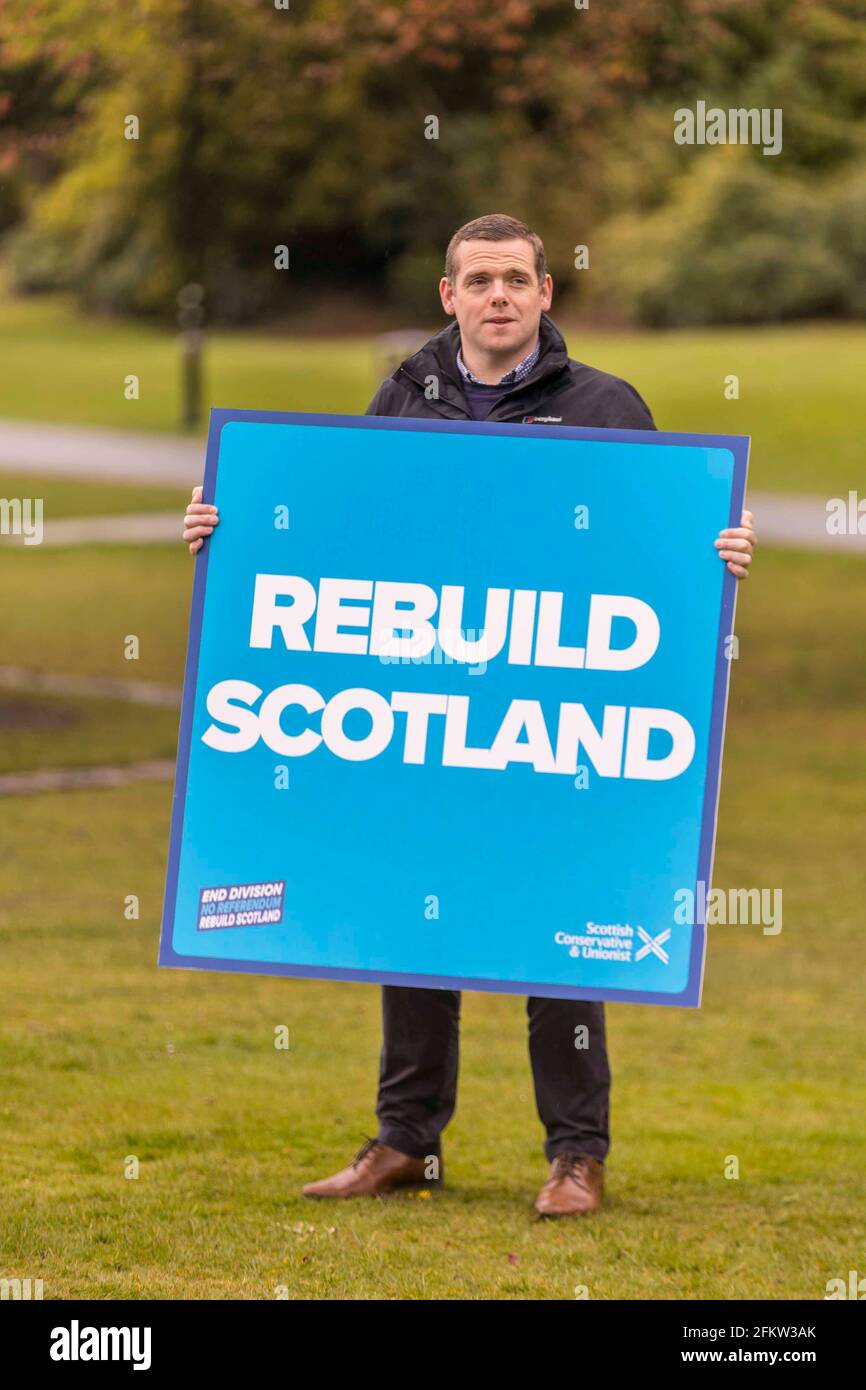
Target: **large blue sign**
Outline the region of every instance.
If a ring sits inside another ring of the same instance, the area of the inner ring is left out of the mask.
[[[740,523],[748,446],[744,438],[218,410],[213,412],[203,497],[218,504],[221,522],[197,558],[160,957],[162,965],[556,996],[696,1005],[700,999],[706,929],[693,907],[710,881],[736,585],[712,546],[719,529]]]

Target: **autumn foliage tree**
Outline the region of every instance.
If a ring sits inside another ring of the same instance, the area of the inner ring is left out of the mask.
[[[365,287],[393,296],[423,314],[448,235],[458,223],[485,210],[507,209],[541,228],[559,281],[576,286],[572,251],[623,219],[660,213],[698,166],[696,152],[673,145],[673,111],[698,99],[724,106],[782,106],[785,117],[784,158],[775,162],[750,151],[756,178],[846,187],[864,159],[862,118],[866,104],[866,44],[856,5],[845,0],[639,0],[578,8],[561,0],[292,0],[289,10],[257,0],[0,0],[0,164],[8,197],[1,218],[14,277],[21,288],[72,285],[86,303],[129,311],[167,313],[180,283],[205,283],[212,312],[235,320],[289,307],[297,286]],[[291,274],[275,274],[273,256],[278,243],[291,247]],[[138,138],[126,138],[128,116],[138,118]],[[625,311],[642,313],[640,294]]]

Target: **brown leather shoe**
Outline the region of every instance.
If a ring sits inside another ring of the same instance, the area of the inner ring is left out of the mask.
[[[602,1203],[604,1164],[597,1159],[583,1155],[566,1153],[557,1156],[551,1164],[548,1179],[542,1187],[535,1204],[535,1209],[541,1216],[554,1217],[585,1214],[599,1209]]]
[[[361,1196],[378,1196],[400,1187],[425,1184],[437,1185],[425,1176],[426,1160],[406,1155],[374,1139],[368,1139],[349,1166],[327,1179],[307,1184],[303,1189],[303,1195],[314,1198],[349,1198]]]

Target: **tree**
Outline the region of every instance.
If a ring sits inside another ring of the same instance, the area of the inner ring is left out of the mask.
[[[672,142],[673,111],[700,98],[717,105],[784,107],[785,157],[763,175],[838,180],[863,156],[866,37],[853,0],[637,0],[579,10],[560,0],[293,0],[292,10],[277,10],[269,0],[144,0],[133,10],[118,0],[0,0],[3,28],[0,153],[14,165],[12,218],[22,219],[11,248],[19,285],[72,284],[87,303],[132,311],[173,313],[177,289],[191,280],[205,285],[211,315],[237,320],[287,305],[297,285],[366,283],[407,295],[435,280],[446,239],[461,220],[502,208],[542,228],[555,274],[573,283],[573,247],[612,215],[649,213],[667,203],[696,155]],[[291,246],[291,273],[274,269],[274,246]],[[139,117],[139,139],[122,138],[127,115]],[[37,74],[42,108],[28,99],[28,80]]]

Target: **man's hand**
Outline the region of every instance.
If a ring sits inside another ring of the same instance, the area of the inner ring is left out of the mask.
[[[192,491],[191,501],[187,504],[182,539],[189,544],[190,553],[194,555],[202,547],[204,539],[212,534],[214,528],[219,522],[217,508],[210,504],[204,504],[201,500],[203,490],[201,486],[195,486]]]
[[[757,537],[753,528],[753,514],[746,510],[742,514],[740,527],[723,529],[714,543],[720,557],[727,565],[728,570],[739,580],[747,576],[757,542]]]

